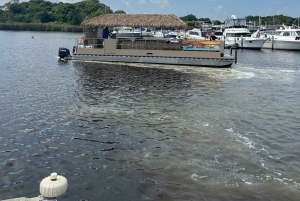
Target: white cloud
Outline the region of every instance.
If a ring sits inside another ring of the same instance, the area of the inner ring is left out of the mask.
[[[124,0],[122,0],[122,4],[123,3],[128,6],[129,6],[129,2]]]
[[[213,10],[216,12],[218,12],[222,10],[223,8],[223,6],[216,6],[218,7],[214,7]]]
[[[139,0],[138,4],[146,4],[146,0]]]
[[[169,5],[169,4],[168,0],[150,0],[151,3],[159,7],[165,7]]]

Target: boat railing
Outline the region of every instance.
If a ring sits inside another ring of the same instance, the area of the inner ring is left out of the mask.
[[[119,49],[128,49],[155,50],[181,50],[182,48],[182,42],[180,41],[174,40],[169,40],[165,38],[153,39],[154,38],[148,39],[150,38],[144,39],[127,38],[125,39],[118,39],[116,45],[118,50]],[[103,38],[76,38],[76,42],[75,43],[77,48],[85,48],[100,49],[104,48],[105,43]]]
[[[102,38],[77,38],[76,37],[75,42],[76,47],[81,48],[93,48],[91,49],[103,48],[104,46],[104,39]]]
[[[182,49],[182,42],[180,41],[174,40],[174,41],[161,38],[163,39],[119,39],[117,43],[117,49],[132,49],[151,50],[168,50],[172,51],[173,50],[177,50],[177,51]]]
[[[148,39],[150,38],[142,39],[129,38],[125,39],[117,39],[116,45],[116,49],[121,49],[142,50],[157,50],[178,51],[183,51],[187,49],[184,49],[185,43],[187,41],[177,40],[172,40],[165,38],[157,38],[159,39],[154,38]],[[77,38],[76,41],[76,47],[79,48],[83,48],[100,49],[104,48],[105,44],[105,40],[102,38]],[[207,51],[211,51],[211,45],[206,46]],[[204,48],[200,48],[199,50],[201,49],[201,51],[205,51],[205,46]],[[191,40],[188,41],[201,41],[201,40],[193,40],[195,39]],[[208,41],[206,40],[202,40],[203,41]]]

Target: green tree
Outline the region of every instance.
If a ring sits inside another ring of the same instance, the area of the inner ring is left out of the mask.
[[[71,10],[70,10],[67,15],[67,20],[69,24],[74,25],[80,25],[80,24],[82,21],[83,20],[79,17],[78,12],[79,12],[76,8]]]
[[[25,10],[25,8],[21,5],[23,4],[16,3],[12,3],[9,8],[10,9],[8,10],[14,14],[19,14],[24,12]]]
[[[37,13],[35,17],[36,21],[43,23],[47,23],[55,21],[55,17],[53,15],[46,11],[41,11]]]
[[[113,13],[115,14],[126,14],[126,12],[122,10],[118,10]]]
[[[95,12],[91,13],[88,17],[88,19],[91,18],[96,17],[100,15],[103,15],[105,13],[101,10],[103,9],[100,9]]]
[[[197,21],[202,21],[206,22],[211,23],[211,22],[210,18],[198,18]]]
[[[189,21],[196,21],[197,19],[195,15],[191,14],[189,14],[189,15],[181,17],[179,18],[182,20],[186,22]]]
[[[214,25],[221,25],[222,24],[221,21],[217,20],[214,20],[212,21]]]

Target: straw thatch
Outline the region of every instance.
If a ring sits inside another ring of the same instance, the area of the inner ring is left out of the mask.
[[[127,26],[136,28],[141,27],[165,28],[175,28],[182,29],[187,28],[187,24],[180,19],[176,16],[172,14],[165,15],[163,14],[105,14],[83,21],[80,26],[87,27],[94,27],[98,26],[109,27],[116,27]]]

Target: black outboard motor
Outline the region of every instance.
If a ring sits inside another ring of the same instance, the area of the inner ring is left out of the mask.
[[[62,59],[64,59],[66,57],[70,57],[70,50],[66,48],[59,48],[59,51],[58,56]]]

